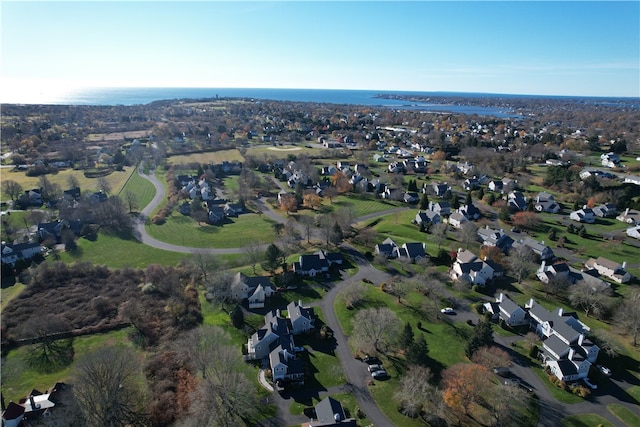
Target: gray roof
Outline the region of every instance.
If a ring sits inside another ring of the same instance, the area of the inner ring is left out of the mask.
[[[562,357],[569,349],[569,345],[556,336],[552,335],[543,342],[543,346],[547,347],[549,350],[558,355],[558,358]]]
[[[343,408],[340,402],[330,397],[326,397],[315,406],[315,409],[317,421],[313,423],[313,426],[324,426],[322,427],[338,425],[356,425],[355,420],[351,419],[347,423],[343,422],[346,418]]]
[[[518,310],[518,309],[524,311],[521,307],[508,297],[504,294],[501,302],[500,306],[502,310],[503,310],[507,313],[511,314]]]

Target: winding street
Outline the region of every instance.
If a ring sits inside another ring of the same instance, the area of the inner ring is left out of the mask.
[[[300,396],[311,395],[322,397],[331,394],[346,392],[354,395],[359,406],[374,426],[393,426],[392,422],[381,412],[368,390],[367,383],[370,377],[365,364],[354,358],[348,345],[348,338],[344,333],[337,318],[334,308],[334,303],[339,292],[351,284],[366,278],[375,283],[389,282],[392,276],[373,267],[359,251],[346,243],[341,247],[358,266],[358,272],[352,276],[344,274],[340,281],[326,284],[328,289],[323,299],[311,305],[320,307],[325,316],[326,324],[333,330],[336,343],[335,353],[348,381],[343,385],[320,391],[312,390],[300,392]],[[628,381],[628,378],[611,378],[597,390],[593,391],[589,399],[576,404],[565,404],[556,400],[542,381],[512,348],[510,344],[523,338],[519,336],[504,337],[494,333],[495,343],[511,354],[514,361],[511,371],[527,385],[534,390],[538,399],[540,411],[537,426],[542,427],[553,427],[561,425],[563,418],[569,415],[592,413],[600,415],[616,426],[623,424],[607,410],[607,405],[613,403],[621,404],[636,414],[639,407],[631,402],[624,389],[636,384]],[[153,174],[147,175],[139,171],[140,175],[151,182],[156,190],[155,197],[141,212],[135,224],[136,238],[144,244],[160,249],[183,253],[231,254],[242,253],[243,248],[198,248],[176,245],[160,241],[149,236],[145,228],[145,223],[150,214],[165,198],[165,190],[161,183]],[[266,426],[276,426],[300,424],[309,420],[303,415],[292,415],[288,409],[293,399],[287,399],[275,392],[266,402],[275,404],[278,408],[278,415],[262,424]],[[450,321],[461,322],[470,320],[475,323],[479,320],[478,316],[469,309],[468,305],[463,304],[457,310],[457,315],[452,317]],[[279,215],[262,198],[255,201],[263,213],[276,222],[285,223],[286,219]],[[402,211],[409,208],[395,208],[356,218],[357,222],[369,220],[379,216]]]

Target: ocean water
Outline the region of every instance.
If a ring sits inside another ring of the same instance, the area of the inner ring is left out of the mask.
[[[511,110],[504,108],[458,104],[419,103],[402,100],[380,98],[379,95],[417,95],[427,97],[441,97],[528,98],[572,98],[570,97],[550,97],[522,95],[488,94],[449,92],[419,92],[355,90],[301,89],[222,88],[88,88],[55,91],[52,87],[52,90],[42,89],[33,93],[16,93],[9,99],[0,100],[5,103],[64,105],[141,105],[161,100],[219,98],[249,98],[259,100],[267,100],[340,104],[374,106],[425,111],[476,114],[483,116],[512,117],[517,115]]]

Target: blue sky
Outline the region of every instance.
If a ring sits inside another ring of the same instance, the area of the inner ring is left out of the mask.
[[[144,1],[108,1],[36,2],[4,0],[1,5],[1,50],[0,75],[3,91],[42,87],[100,86],[310,88],[472,92],[557,95],[614,96],[640,96],[640,1],[540,2],[508,1],[437,2],[429,1],[391,2],[380,1],[196,2]]]

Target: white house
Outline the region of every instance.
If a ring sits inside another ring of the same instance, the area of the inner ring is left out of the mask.
[[[487,263],[477,258],[477,256],[470,251],[459,248],[458,250],[456,259],[450,271],[451,278],[455,281],[464,280],[468,280],[470,283],[483,286],[494,277],[494,269]]]
[[[637,239],[640,239],[640,225],[635,225],[637,226],[631,227],[626,229],[626,234],[630,237]]]
[[[486,310],[493,314],[495,318],[501,318],[508,326],[517,326],[529,324],[529,321],[526,314],[526,311],[507,296],[502,293],[501,292],[494,303],[485,303],[484,306]]]
[[[592,209],[585,206],[581,209],[574,211],[570,213],[569,218],[573,220],[578,222],[589,223],[594,223],[596,219],[596,215]]]
[[[597,259],[591,258],[585,263],[585,266],[590,269],[595,269],[599,274],[608,278],[618,283],[625,283],[631,280],[632,276],[625,270],[626,266],[626,261],[621,264],[599,256]]]
[[[640,224],[640,211],[635,210],[633,209],[627,208],[627,209],[615,218],[619,221],[625,222],[626,223],[635,225],[636,224]]]
[[[28,243],[14,244],[2,242],[1,249],[1,260],[2,264],[8,264],[13,266],[18,260],[29,260],[37,255],[42,253],[44,249],[39,243]]]
[[[468,221],[467,217],[460,212],[456,211],[450,215],[448,219],[448,223],[452,226],[457,229],[461,228],[462,224]]]

